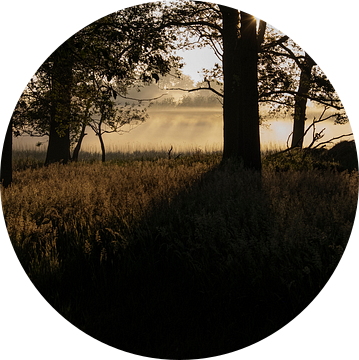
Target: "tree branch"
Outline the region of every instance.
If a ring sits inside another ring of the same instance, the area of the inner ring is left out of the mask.
[[[270,50],[265,52],[276,56],[281,56],[286,57],[293,60],[297,63],[298,67],[302,66],[301,65],[301,62],[300,64],[299,59],[303,59],[306,57],[299,55],[301,56],[295,56],[293,52],[293,56],[292,54],[279,52],[279,51]]]
[[[322,142],[316,145],[313,149],[315,149],[321,145],[328,143],[330,143],[334,140],[335,140],[339,139],[343,137],[351,136],[354,134],[352,133],[348,133],[350,134],[345,134],[337,137],[333,137],[333,138],[327,141]]]
[[[202,90],[207,90],[211,91],[217,95],[223,98],[224,96],[223,94],[214,89],[210,86],[210,82],[208,79],[207,82],[209,86],[207,87],[202,87],[190,89],[177,88],[173,88],[167,89],[165,90],[170,90],[175,91],[175,90],[179,91],[192,92]]]
[[[133,98],[122,95],[118,93],[117,94],[117,95],[124,99],[138,101],[140,102],[145,101],[152,101],[157,100],[166,95],[168,94],[161,94],[160,96],[153,98],[147,99],[143,99]],[[169,90],[168,88],[167,90]]]
[[[315,120],[315,116],[313,119],[312,123],[305,131],[298,141],[292,148],[295,148],[302,139],[304,139],[304,138],[310,129],[315,127],[315,124],[325,121],[334,116],[335,116],[335,114],[333,115],[327,116],[329,117],[323,118],[323,117],[328,108],[325,106],[323,111],[318,120]],[[311,147],[314,142],[314,139],[313,141],[310,145]],[[315,136],[315,133],[313,133],[313,140]]]
[[[300,69],[302,68],[302,64],[299,60],[299,56],[296,56],[293,51],[286,46],[282,43],[281,43],[278,45],[288,53],[288,57],[289,57],[295,61],[297,65]]]
[[[328,116],[324,118],[323,117],[325,113],[328,109],[328,107],[326,106],[317,121],[314,116],[313,121],[311,125],[306,129],[304,133],[298,141],[298,142],[291,147],[289,147],[289,140],[293,132],[290,133],[287,140],[287,148],[284,150],[277,153],[279,154],[284,153],[289,151],[296,147],[299,142],[305,137],[309,130],[313,127],[315,127],[315,124],[325,121],[331,118],[336,116],[338,114],[333,114]],[[323,135],[319,138],[315,136],[315,131],[313,134],[313,140],[311,144],[310,144],[308,148],[310,148],[314,143],[316,141],[323,137]],[[324,130],[324,129],[318,134],[321,135]],[[314,149],[315,148],[321,144],[318,144]],[[344,135],[347,136],[349,135]]]
[[[262,52],[272,47],[276,47],[275,46],[280,44],[288,40],[290,38],[287,36],[283,36],[283,37],[270,43],[263,46],[262,45],[261,52]]]
[[[206,26],[215,30],[222,34],[222,28],[218,25],[211,22],[201,20],[195,21],[177,21],[172,20],[168,21],[164,21],[162,25],[158,28],[160,29],[173,26],[177,27],[181,27],[196,26]]]
[[[322,98],[322,99],[314,97],[308,94],[300,94],[300,96],[302,96],[306,98],[319,103],[323,105],[331,107],[337,110],[343,110],[343,106],[334,105],[333,101],[334,102],[338,102],[341,100],[326,99]],[[260,94],[259,93],[259,98],[267,97],[271,95],[283,94],[287,94],[295,96],[299,94],[297,91],[287,90],[275,90],[277,91],[264,92]],[[261,100],[259,101],[263,102],[266,100]],[[268,99],[267,101],[272,101]]]

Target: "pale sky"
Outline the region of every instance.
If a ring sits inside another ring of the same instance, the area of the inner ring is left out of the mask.
[[[215,55],[213,50],[209,47],[205,47],[205,48],[186,51],[178,51],[176,55],[183,57],[184,61],[186,64],[182,70],[184,74],[191,76],[195,83],[202,80],[203,76],[199,73],[204,68],[209,69],[213,68],[215,63],[219,63],[219,59]]]

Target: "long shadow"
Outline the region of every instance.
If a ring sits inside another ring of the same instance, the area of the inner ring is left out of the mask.
[[[46,297],[56,310],[65,308],[68,312],[62,315],[84,333],[103,344],[118,348],[119,351],[141,356],[163,359],[200,359],[240,351],[261,341],[286,326],[302,308],[294,307],[289,291],[295,289],[289,272],[272,253],[273,229],[269,195],[259,174],[241,169],[238,163],[230,161],[221,164],[204,174],[189,187],[167,199],[154,202],[140,220],[136,228],[131,228],[126,235],[131,242],[127,248],[114,255],[107,254],[109,261],[100,264],[100,249],[94,249],[93,261],[88,261],[81,246],[75,240],[76,234],[70,234],[58,244],[58,250],[66,259],[71,250],[71,255],[56,283],[52,276],[44,280]],[[104,233],[101,237],[103,243],[112,243],[113,237]],[[302,301],[303,292],[298,292],[298,298]],[[285,181],[285,173],[280,173],[281,179]],[[118,223],[113,223],[113,229],[118,229]]]
[[[125,256],[131,263],[131,271],[119,280],[106,276],[106,287],[96,290],[103,294],[93,304],[99,305],[87,310],[92,316],[82,325],[83,330],[98,340],[119,349],[140,355],[158,358],[199,358],[216,356],[241,349],[263,339],[281,328],[298,314],[302,309],[292,310],[287,290],[279,280],[268,275],[269,256],[256,256],[261,246],[267,243],[269,234],[270,210],[258,173],[243,170],[235,162],[220,165],[202,176],[200,180],[171,200],[164,200],[153,205],[130,235],[131,243]],[[118,268],[110,271],[117,273]]]

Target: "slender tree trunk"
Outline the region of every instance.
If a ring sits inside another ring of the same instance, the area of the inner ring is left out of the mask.
[[[243,161],[244,167],[261,170],[260,144],[259,131],[259,117],[257,79],[258,44],[256,32],[256,20],[250,15],[241,11],[241,19],[239,28],[239,11],[225,6],[220,6],[223,19],[223,58],[224,92],[223,114],[224,124],[224,148],[223,159],[234,157]]]
[[[75,148],[73,153],[72,160],[73,161],[77,162],[78,160],[79,153],[82,143],[83,139],[86,135],[85,131],[86,127],[86,124],[83,124],[82,127],[79,139],[77,144]]]
[[[315,63],[310,57],[306,52],[303,66],[301,67],[301,71],[299,84],[298,93],[295,98],[294,115],[293,132],[292,143],[291,148],[297,147],[302,148],[303,145],[305,126],[306,115],[307,97],[303,96],[303,94],[307,94],[310,90],[311,82],[311,75],[312,69]]]
[[[99,124],[98,131],[98,135],[101,147],[102,155],[102,162],[105,162],[105,159],[106,155],[104,142],[102,136],[102,132],[101,127],[102,123],[102,119],[101,117]]]
[[[9,187],[12,181],[12,120],[10,120],[5,137],[5,139],[2,153],[1,164],[1,176],[0,174],[1,180],[2,185],[4,188]]]
[[[101,132],[100,134],[99,132],[99,139],[101,147],[102,155],[102,162],[105,162],[106,153],[105,152],[105,147],[104,142],[102,136]]]
[[[54,52],[53,56],[54,60],[53,64],[52,75],[51,106],[49,140],[49,142],[45,164],[57,162],[67,163],[70,159],[70,130],[69,130],[71,111],[71,98],[72,76],[72,66],[73,62],[71,54],[71,40],[69,40]]]

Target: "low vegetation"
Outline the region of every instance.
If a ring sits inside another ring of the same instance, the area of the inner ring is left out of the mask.
[[[198,153],[171,159],[161,156],[114,160],[102,164],[98,161],[42,166],[15,160],[14,183],[2,192],[2,203],[8,231],[16,253],[28,276],[40,292],[58,312],[80,329],[103,342],[126,351],[151,357],[170,358],[190,358],[215,356],[251,345],[278,330],[300,313],[317,295],[329,279],[339,262],[351,233],[358,197],[358,171],[338,171],[335,160],[322,161],[322,166],[313,166],[313,153],[311,162],[294,161],[296,154],[267,155],[261,177],[255,172],[243,170],[238,164],[229,161],[223,165],[220,154]]]
[[[281,151],[272,153],[268,153],[264,160],[264,164],[278,171],[287,171],[290,169],[311,171],[309,170],[322,170],[345,171],[352,172],[358,169],[358,160],[354,141],[343,141],[328,149],[324,148],[312,149],[288,149]]]

